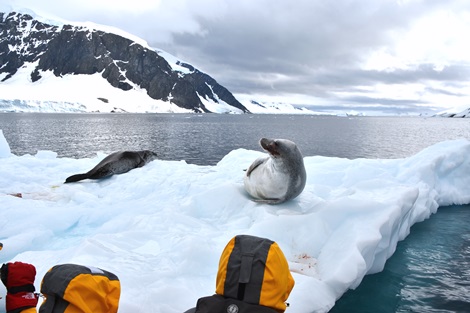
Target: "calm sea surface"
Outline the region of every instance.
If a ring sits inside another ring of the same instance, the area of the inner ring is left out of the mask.
[[[435,143],[446,140],[462,138],[470,139],[470,119],[375,117],[334,117],[281,115],[155,114],[23,114],[5,113],[0,115],[0,125],[13,153],[17,155],[34,154],[39,150],[49,150],[57,152],[60,157],[82,158],[95,156],[98,151],[108,153],[119,150],[137,150],[148,149],[156,151],[162,160],[181,160],[200,165],[214,165],[232,150],[242,148],[262,151],[258,143],[260,137],[285,138],[296,142],[305,156],[317,155],[347,158],[401,158],[408,157]],[[470,206],[453,206],[441,208],[429,219],[412,227],[410,235],[401,242],[381,273],[367,276],[356,290],[347,292],[336,304],[330,313],[388,313],[401,312],[470,313]]]
[[[92,114],[0,113],[0,126],[15,155],[34,154],[39,150],[51,150],[57,152],[60,157],[71,157],[78,158],[95,156],[97,151],[108,152],[119,150],[135,150],[150,149],[156,151],[162,160],[185,160],[189,163],[204,165],[214,165],[230,151],[239,148],[261,150],[258,143],[260,137],[285,138],[296,142],[305,156],[321,155],[330,157],[357,158],[398,158],[411,156],[424,148],[440,141],[459,138],[470,138],[470,119],[371,117],[356,117],[352,118],[308,116],[276,115],[164,114]]]

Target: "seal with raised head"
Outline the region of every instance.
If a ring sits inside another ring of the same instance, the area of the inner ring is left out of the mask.
[[[140,151],[119,151],[111,154],[106,157],[92,169],[86,173],[73,175],[66,179],[65,183],[75,182],[86,179],[101,179],[117,174],[125,173],[135,168],[141,167],[157,158],[157,154],[155,152],[148,150],[144,150]]]
[[[273,139],[261,138],[260,143],[261,147],[269,153],[269,157],[260,157],[253,162],[248,169],[244,178],[244,183],[245,189],[252,197],[257,198],[253,201],[271,204],[278,204],[297,197],[304,189],[306,182],[306,171],[304,166],[303,157],[299,149],[294,142],[286,139]]]

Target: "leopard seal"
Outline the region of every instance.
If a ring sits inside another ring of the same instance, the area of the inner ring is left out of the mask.
[[[141,167],[157,158],[157,154],[155,152],[148,150],[144,150],[140,151],[119,151],[112,153],[106,157],[87,173],[72,175],[65,180],[65,183],[77,182],[86,179],[101,179],[117,174],[125,173],[135,168]]]
[[[259,142],[262,148],[268,152],[269,156],[256,159],[249,167],[244,177],[244,186],[246,191],[258,202],[270,204],[278,204],[297,197],[303,190],[305,186],[307,177],[302,154],[294,142],[286,139],[272,139],[262,138]]]

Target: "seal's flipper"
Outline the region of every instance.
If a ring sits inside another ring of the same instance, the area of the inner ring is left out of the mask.
[[[77,182],[88,178],[88,175],[86,174],[75,174],[77,175],[73,175],[67,178],[64,183],[68,183]]]
[[[286,200],[283,198],[281,199],[253,199],[254,202],[260,203],[271,204],[271,205],[283,203]]]
[[[265,157],[261,157],[257,159],[250,165],[250,166],[246,172],[246,176],[250,176],[251,172],[257,168],[257,167],[265,162],[266,162],[267,158]]]

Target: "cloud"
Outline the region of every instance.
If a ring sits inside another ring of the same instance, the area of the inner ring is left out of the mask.
[[[332,102],[343,101],[342,94],[355,94],[357,101],[368,101],[368,93],[386,89],[382,86],[390,86],[390,90],[396,90],[396,84],[415,86],[414,93],[409,90],[408,102],[428,103],[430,108],[436,105],[430,94],[438,94],[449,98],[439,98],[440,103],[470,103],[469,91],[458,90],[457,84],[467,89],[470,79],[470,47],[467,43],[467,35],[470,31],[470,2],[463,0],[442,1],[438,0],[348,0],[326,1],[298,0],[294,2],[287,0],[215,0],[105,1],[15,0],[14,3],[49,12],[72,21],[90,21],[117,27],[143,38],[152,46],[165,50],[209,74],[235,94],[277,95],[282,96],[303,94],[307,97],[327,99]],[[390,98],[389,104],[394,105],[396,99],[390,91],[376,97],[376,99]]]
[[[173,41],[164,48],[211,73],[223,84],[236,93],[276,94],[301,93],[313,96],[333,98],[337,90],[353,89],[358,86],[372,86],[376,84],[413,84],[431,81],[469,81],[468,61],[455,64],[444,58],[438,63],[419,63],[430,61],[426,54],[421,61],[417,56],[407,59],[401,58],[401,64],[381,64],[381,69],[367,69],[365,65],[371,56],[378,51],[387,51],[391,57],[398,58],[406,53],[398,45],[418,21],[438,12],[452,12],[453,5],[462,5],[460,1],[448,2],[444,5],[438,1],[338,1],[326,3],[319,1],[297,1],[294,5],[288,1],[269,1],[265,0],[248,5],[242,1],[242,6],[234,2],[226,3],[225,11],[216,16],[196,16],[202,32],[196,33],[176,33],[172,35]],[[452,94],[442,86],[443,94]],[[409,103],[416,101],[415,97],[408,99]],[[436,65],[443,66],[441,70],[436,69]],[[389,104],[397,103],[390,99]],[[367,97],[358,98],[366,101]]]

